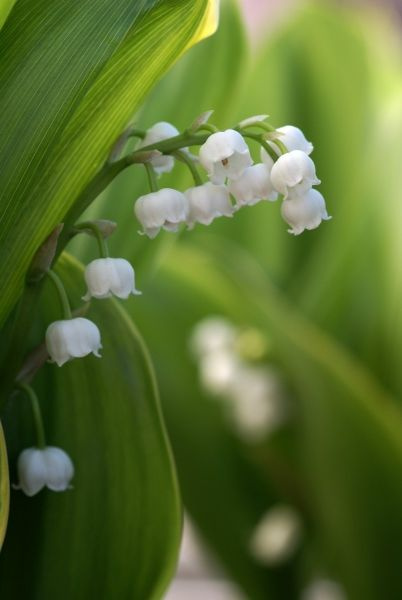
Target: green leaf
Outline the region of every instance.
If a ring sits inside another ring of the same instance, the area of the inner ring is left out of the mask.
[[[8,468],[7,451],[4,436],[3,429],[0,423],[0,549],[1,549],[6,531],[9,511],[9,477]]]
[[[175,473],[160,410],[155,378],[148,354],[140,335],[122,307],[114,300],[94,301],[88,317],[98,324],[102,333],[103,351],[101,360],[92,356],[75,360],[63,366],[46,365],[34,383],[43,409],[48,444],[62,447],[71,455],[76,469],[72,490],[58,494],[45,490],[33,498],[26,498],[20,490],[13,492],[9,528],[0,562],[0,596],[26,600],[81,599],[95,598],[109,600],[113,598],[159,599],[174,570],[180,536],[181,518]],[[35,443],[31,430],[18,425],[23,418],[29,425],[29,405],[19,396],[5,422],[12,462],[22,449]],[[58,270],[76,306],[84,290],[82,268],[64,254]],[[59,316],[53,290],[49,289],[46,298],[43,321],[47,323]]]
[[[156,366],[164,412],[176,462],[184,505],[207,547],[218,559],[228,576],[240,585],[248,598],[256,600],[296,598],[297,576],[290,566],[269,570],[255,560],[249,550],[250,539],[262,515],[271,504],[282,500],[277,483],[287,479],[288,473],[281,474],[278,467],[283,461],[276,449],[271,446],[268,458],[264,455],[264,447],[247,447],[239,441],[220,401],[207,395],[201,390],[194,360],[189,350],[189,339],[195,322],[209,314],[219,314],[219,305],[204,294],[203,289],[193,288],[175,277],[171,277],[171,270],[163,268],[147,286],[146,293],[133,308],[141,322]],[[271,472],[271,464],[277,476],[268,481],[266,474]],[[160,298],[163,298],[163,311],[160,310]],[[186,263],[186,250],[183,258]]]
[[[402,552],[402,525],[399,517],[402,500],[402,484],[397,475],[402,469],[402,416],[394,401],[365,367],[344,348],[306,319],[272,286],[256,263],[234,245],[225,247],[211,236],[202,245],[202,251],[181,245],[180,252],[171,251],[164,264],[167,273],[188,286],[201,302],[204,296],[213,300],[223,313],[239,320],[252,318],[255,325],[263,328],[273,340],[275,351],[299,401],[301,413],[298,438],[308,502],[308,517],[312,522],[317,536],[320,555],[326,564],[344,583],[349,597],[375,600],[380,597],[399,598],[402,594],[399,558]]]
[[[2,4],[0,7],[0,29],[2,28],[10,13],[16,1],[17,0],[2,0]]]
[[[20,293],[25,272],[35,251],[57,223],[63,220],[79,195],[104,162],[113,143],[153,84],[187,47],[213,30],[215,1],[211,0],[100,0],[66,1],[61,3],[56,0],[18,0],[0,35],[0,128],[1,132],[0,159],[2,178],[0,253],[3,257],[0,273],[0,284],[3,291],[0,306],[0,323],[4,320]]]

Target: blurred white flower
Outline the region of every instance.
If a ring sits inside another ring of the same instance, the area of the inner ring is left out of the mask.
[[[179,135],[179,131],[171,124],[167,122],[158,122],[146,131],[146,136],[139,142],[138,149],[164,140]],[[169,155],[162,155],[154,158],[150,161],[156,173],[160,174],[166,172],[170,172],[174,166],[174,158]]]
[[[321,193],[314,189],[311,189],[302,194],[298,194],[294,193],[290,195],[283,202],[281,206],[281,214],[283,218],[292,228],[287,231],[295,235],[301,234],[305,229],[310,230],[317,228],[320,224],[322,220],[329,220],[332,218],[328,214],[326,208],[325,201]]]
[[[228,389],[227,396],[229,402],[228,406],[231,418],[239,434],[248,442],[257,442],[266,436],[282,424],[286,416],[286,408],[284,399],[281,392],[277,376],[267,368],[250,366],[242,364],[234,372]]]
[[[234,346],[238,333],[236,328],[227,320],[218,316],[211,316],[203,319],[196,324],[193,329],[190,340],[190,347],[195,356],[199,357],[216,352],[227,351],[233,351]]]
[[[64,491],[69,488],[70,482],[74,474],[74,466],[69,456],[60,448],[48,446],[42,449],[36,448],[29,448],[24,450],[20,455],[17,462],[17,467],[19,482],[16,488],[21,490],[28,496],[32,496],[38,493],[43,487],[47,486],[50,490],[58,492]]]
[[[316,579],[309,584],[303,591],[301,596],[301,600],[347,600],[347,597],[343,588],[338,582],[327,579]]]
[[[204,225],[208,225],[216,218],[222,216],[231,217],[233,214],[233,207],[230,201],[229,191],[225,185],[216,185],[209,182],[202,185],[189,188],[185,193],[189,206],[188,226],[191,230],[195,223],[200,223]]]
[[[248,147],[240,133],[232,129],[221,132],[213,133],[200,148],[199,153],[199,161],[206,170],[212,182],[217,184],[221,184],[225,182],[226,178],[235,179],[241,176],[245,169],[253,164]]]
[[[292,507],[285,505],[276,505],[266,512],[253,533],[250,542],[250,550],[252,554],[257,560],[266,565],[271,566],[279,565],[289,559],[293,554],[297,548],[301,539],[302,527],[300,516]]]
[[[276,201],[278,195],[272,184],[269,170],[264,163],[260,163],[247,168],[239,178],[229,183],[229,190],[236,200],[236,209],[246,205],[253,205],[262,200]]]
[[[280,156],[273,166],[271,172],[271,180],[275,189],[286,197],[292,192],[302,193],[308,191],[312,186],[320,183],[320,180],[316,177],[315,164],[308,155],[300,150],[294,150]]]
[[[187,221],[189,213],[188,201],[182,192],[169,188],[163,188],[161,190],[144,195],[138,198],[134,206],[134,211],[137,218],[141,224],[146,235],[151,239],[155,238],[161,228],[173,232],[178,232],[179,224]]]
[[[113,295],[122,299],[126,299],[130,294],[137,295],[142,293],[135,288],[135,275],[134,270],[130,263],[126,260],[121,258],[100,258],[92,261],[86,266],[84,274],[85,279],[88,289],[86,295],[81,299],[88,301],[92,297],[99,299],[107,298]]]
[[[199,366],[200,372],[200,381],[205,390],[214,395],[225,395],[230,392],[233,380],[236,372],[239,368],[240,364],[238,358],[234,352],[227,350],[216,351],[203,356],[200,360]]]
[[[52,362],[56,362],[58,366],[61,366],[72,358],[79,357],[83,357],[91,353],[100,358],[99,351],[102,347],[99,329],[93,322],[84,318],[78,317],[76,318],[56,321],[50,324],[47,329],[45,337],[46,347]]]

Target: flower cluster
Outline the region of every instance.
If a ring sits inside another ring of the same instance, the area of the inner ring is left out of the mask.
[[[329,219],[323,197],[313,186],[319,184],[313,162],[309,156],[314,148],[299,128],[289,125],[276,129],[266,122],[266,114],[246,119],[233,129],[221,131],[207,122],[211,113],[204,113],[182,134],[170,123],[159,122],[146,131],[130,129],[122,135],[123,141],[132,135],[141,139],[131,156],[116,158],[122,148],[120,138],[109,158],[109,164],[117,163],[121,169],[131,164],[141,163],[146,167],[151,191],[137,199],[133,210],[146,236],[154,239],[162,229],[175,233],[183,223],[191,230],[196,224],[208,225],[219,216],[231,217],[244,206],[252,206],[263,200],[271,202],[282,199],[281,214],[290,227],[290,233],[297,235],[307,229],[314,229],[324,220]],[[238,332],[230,325],[215,320],[199,325],[194,337],[202,381],[207,389],[227,399],[231,409],[231,417],[239,433],[249,441],[260,439],[280,424],[284,415],[276,375],[264,367],[253,365],[238,352]],[[39,272],[48,274],[57,289],[64,312],[63,319],[52,322],[46,330],[45,341],[50,360],[60,367],[72,359],[94,354],[97,358],[102,347],[100,332],[96,324],[83,316],[83,310],[73,317],[63,283],[50,268],[55,252],[50,247],[48,258],[46,251],[39,253]],[[62,449],[46,445],[39,405],[33,389],[21,381],[19,386],[31,399],[38,439],[38,447],[25,449],[18,459],[19,487],[30,497],[45,487],[57,491],[67,490],[75,470],[71,460]],[[105,239],[115,227],[110,221],[74,224],[74,234],[84,232],[96,236],[101,256],[86,265],[84,274],[87,290],[82,299],[86,302],[113,296],[122,299],[142,293],[135,288],[135,274],[132,265],[124,258],[109,258]],[[182,192],[171,188],[158,189],[156,177],[173,169],[176,159],[183,161],[192,173],[195,185]],[[255,165],[245,137],[260,143],[260,162]],[[193,155],[189,149],[199,145],[198,156]],[[203,179],[198,169],[199,165],[205,172]],[[119,171],[114,164],[113,174]]]
[[[259,126],[265,127],[265,115],[244,120],[238,128],[212,132],[200,147],[198,158],[191,155],[186,147],[186,162],[199,162],[210,180],[204,183],[193,163],[191,167],[196,185],[182,192],[171,188],[154,189],[149,193],[138,198],[134,206],[134,212],[142,227],[142,233],[154,239],[161,229],[175,233],[183,223],[191,230],[196,223],[208,225],[216,218],[221,216],[232,217],[234,213],[244,206],[251,206],[263,200],[274,202],[282,196],[281,215],[290,226],[289,233],[297,235],[308,229],[315,229],[324,220],[330,219],[326,210],[324,198],[313,186],[320,183],[316,176],[315,166],[309,155],[314,148],[299,128],[288,125],[271,132],[266,137],[247,134],[248,128]],[[170,123],[161,122],[156,124],[147,131],[140,145],[142,147],[180,135]],[[170,172],[174,166],[174,156],[161,154],[150,161],[156,173]],[[255,165],[244,137],[256,138],[261,144],[261,161]]]
[[[274,370],[263,363],[257,362],[263,357],[266,348],[265,339],[259,331],[254,329],[240,330],[224,318],[211,316],[197,323],[193,330],[190,342],[192,352],[198,362],[200,381],[206,391],[222,400],[224,408],[237,434],[247,443],[258,443],[283,424],[286,418],[287,408],[278,376]]]

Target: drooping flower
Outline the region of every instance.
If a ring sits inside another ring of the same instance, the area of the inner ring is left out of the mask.
[[[307,191],[314,185],[319,184],[320,180],[316,176],[316,172],[314,163],[308,155],[300,150],[294,150],[280,156],[273,166],[271,172],[271,180],[275,189],[286,197],[293,192],[302,193]]]
[[[146,136],[139,142],[138,149],[179,135],[179,131],[171,124],[167,122],[158,122],[146,131]],[[161,174],[161,173],[170,172],[174,166],[174,158],[169,155],[162,155],[151,159],[150,163],[151,163],[156,173]]]
[[[208,182],[202,185],[189,188],[185,193],[189,206],[189,214],[187,222],[190,229],[197,223],[208,225],[216,218],[222,216],[231,217],[233,214],[233,207],[230,201],[230,196],[227,187],[223,185],[216,185],[210,182]]]
[[[134,206],[134,211],[137,218],[141,224],[146,235],[151,239],[155,238],[161,228],[173,232],[178,231],[179,224],[187,222],[189,212],[188,201],[184,194],[176,190],[169,188],[163,188],[161,190],[144,195],[138,198]]]
[[[72,358],[83,357],[91,353],[100,358],[99,351],[102,347],[99,329],[93,322],[84,318],[78,317],[76,318],[61,320],[51,323],[47,329],[45,337],[46,347],[52,362],[56,362],[58,366],[61,366]]]
[[[292,228],[287,231],[295,235],[301,234],[305,229],[310,230],[317,228],[323,220],[327,220],[331,219],[327,212],[325,201],[321,193],[314,189],[311,189],[302,194],[291,194],[287,199],[283,201],[281,208],[281,214],[283,218]]]
[[[213,133],[200,148],[199,155],[199,161],[206,170],[212,182],[216,184],[224,184],[226,177],[233,180],[241,176],[245,169],[252,165],[252,161],[248,146],[240,133],[232,129],[221,132]]]
[[[278,195],[272,184],[269,170],[264,163],[260,163],[247,168],[239,178],[229,183],[229,190],[236,200],[236,208],[246,205],[253,205],[262,200],[276,201]]]
[[[142,293],[135,288],[135,275],[134,270],[130,263],[126,260],[121,258],[100,258],[94,260],[86,266],[84,275],[88,290],[83,300],[88,301],[91,297],[99,299],[107,298],[113,295],[122,299],[127,299],[130,294],[137,295]]]
[[[312,143],[306,139],[302,130],[297,127],[290,125],[286,125],[281,127],[277,128],[277,132],[281,134],[278,139],[284,144],[289,152],[295,150],[300,150],[308,155],[312,153],[314,147]],[[271,142],[272,147],[276,148],[276,146]]]
[[[70,483],[74,473],[74,466],[69,456],[62,449],[55,447],[49,446],[42,449],[32,447],[24,450],[20,455],[17,462],[17,467],[19,482],[16,488],[21,490],[28,496],[32,496],[36,494],[45,486],[54,491],[59,492],[64,491],[70,487]]]
[[[302,524],[300,516],[291,506],[278,504],[267,511],[257,526],[252,536],[250,543],[250,549],[253,556],[262,563],[271,566],[281,564],[290,558],[295,551],[300,542],[302,531]]]

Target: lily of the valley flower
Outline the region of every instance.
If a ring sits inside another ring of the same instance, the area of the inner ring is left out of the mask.
[[[283,201],[281,208],[281,212],[283,219],[292,227],[287,231],[295,235],[301,234],[305,229],[310,230],[317,228],[320,224],[322,220],[327,220],[331,219],[327,212],[324,198],[321,193],[314,189],[311,189],[302,194],[293,194]]]
[[[173,232],[178,231],[179,224],[187,222],[189,213],[188,202],[184,194],[176,190],[169,188],[162,188],[164,189],[144,195],[138,198],[134,206],[134,211],[137,218],[141,224],[146,235],[151,239],[155,238],[161,228]]]
[[[306,192],[314,185],[319,184],[320,180],[316,177],[315,164],[306,153],[300,150],[294,150],[280,156],[273,166],[271,172],[271,180],[274,187],[277,191],[287,197],[289,193],[295,192],[300,193]]]
[[[228,189],[223,185],[215,185],[212,183],[208,182],[202,185],[190,188],[185,193],[189,207],[188,226],[190,230],[196,222],[204,225],[208,225],[216,218],[222,216],[231,217],[233,214],[233,207],[231,203]]]
[[[102,347],[100,333],[98,327],[91,321],[84,318],[78,317],[76,318],[56,321],[50,324],[47,329],[45,339],[48,352],[52,362],[56,362],[58,366],[61,366],[72,358],[83,357],[91,353],[100,358],[99,351]]]
[[[260,163],[247,168],[239,178],[229,183],[229,190],[236,200],[236,208],[246,205],[253,205],[262,200],[276,201],[278,195],[272,184],[269,170],[264,163]]]
[[[88,290],[83,300],[88,301],[91,297],[99,299],[107,298],[113,295],[122,299],[127,299],[130,294],[137,295],[142,293],[135,288],[135,275],[134,270],[130,263],[126,260],[121,258],[100,258],[94,260],[86,266],[84,275]]]
[[[199,155],[199,160],[201,164],[206,170],[212,182],[218,184],[224,183],[226,178],[233,180],[241,176],[245,169],[253,164],[248,147],[240,133],[232,129],[229,129],[225,131],[212,134],[200,148]]]
[[[281,134],[278,139],[284,144],[289,152],[295,150],[300,150],[308,155],[312,152],[314,148],[312,143],[306,139],[303,132],[298,128],[294,126],[290,125],[284,125],[286,126],[278,127],[276,131]],[[270,142],[270,145],[275,149],[277,148],[273,142]]]
[[[169,138],[179,135],[179,131],[171,124],[167,122],[158,122],[148,129],[145,136],[138,146],[140,148],[151,145]],[[166,172],[170,172],[174,166],[174,157],[167,155],[162,155],[152,158],[150,162],[156,173],[160,174]]]
[[[32,496],[36,494],[45,486],[54,491],[59,492],[64,491],[70,487],[70,482],[74,474],[74,466],[69,456],[62,449],[55,447],[49,446],[42,449],[36,448],[29,448],[24,450],[20,455],[18,459],[17,466],[19,481],[17,488],[22,490],[28,496]]]

